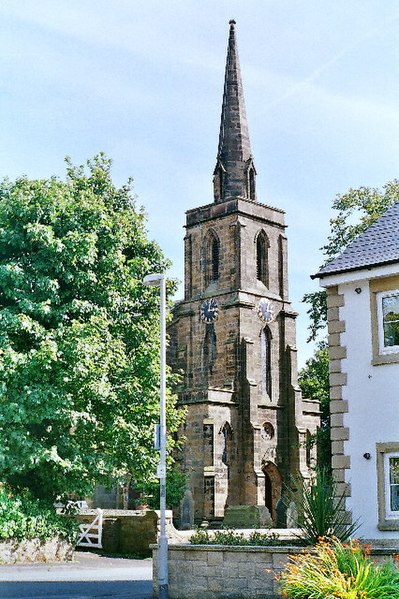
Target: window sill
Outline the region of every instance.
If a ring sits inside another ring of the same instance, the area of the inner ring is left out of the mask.
[[[399,363],[399,352],[395,353],[379,355],[373,357],[372,361],[372,365],[375,366],[386,364],[395,363]]]
[[[399,519],[388,519],[382,521],[378,523],[378,529],[382,531],[386,531],[399,530]]]

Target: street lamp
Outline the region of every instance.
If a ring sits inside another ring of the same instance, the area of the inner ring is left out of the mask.
[[[154,286],[159,286],[160,290],[160,459],[157,473],[160,483],[160,527],[158,571],[159,599],[168,599],[168,542],[166,534],[166,283],[165,274],[150,274],[143,278],[143,284]]]

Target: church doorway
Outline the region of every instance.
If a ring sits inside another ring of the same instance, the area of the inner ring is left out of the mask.
[[[277,516],[276,509],[279,499],[280,501],[282,490],[282,478],[278,469],[271,461],[264,464],[263,469],[262,468],[265,478],[265,505],[268,509],[275,525],[277,521]]]
[[[268,509],[270,513],[271,515],[273,511],[272,489],[272,483],[268,474],[265,471],[265,505]]]

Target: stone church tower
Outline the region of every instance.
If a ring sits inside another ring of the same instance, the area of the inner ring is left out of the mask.
[[[168,331],[170,336],[169,361],[173,368],[184,373],[179,395],[180,404],[187,408],[183,468],[189,473],[189,484],[194,500],[196,520],[222,518],[227,505],[266,505],[275,521],[284,482],[299,472],[307,478],[312,455],[306,444],[307,436],[315,432],[319,419],[318,402],[303,401],[297,382],[297,367],[295,341],[295,314],[288,299],[287,246],[283,211],[258,202],[256,194],[256,172],[251,151],[235,35],[235,22],[231,20],[229,37],[217,160],[213,178],[214,203],[187,211],[185,246],[185,299],[176,304]]]

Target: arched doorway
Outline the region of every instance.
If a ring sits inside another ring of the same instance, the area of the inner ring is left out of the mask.
[[[268,509],[272,516],[273,510],[272,487],[272,483],[269,475],[265,472],[265,505]]]
[[[262,469],[265,476],[265,505],[268,509],[270,513],[274,523],[278,522],[277,521],[276,507],[281,497],[282,489],[282,478],[276,465],[272,462],[269,461],[264,464]]]

